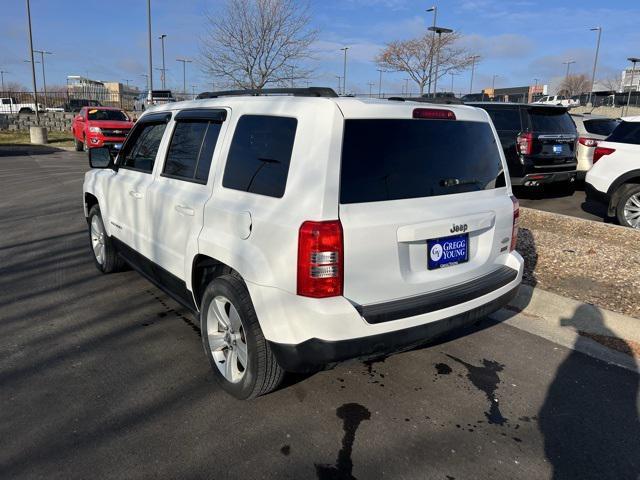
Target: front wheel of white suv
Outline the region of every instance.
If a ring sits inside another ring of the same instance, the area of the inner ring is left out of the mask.
[[[112,241],[106,232],[99,207],[95,205],[90,209],[88,218],[90,243],[92,250],[95,266],[103,273],[110,273],[122,270],[124,267],[124,263],[122,259],[118,254]]]
[[[640,229],[640,184],[629,184],[622,187],[624,189],[618,197],[618,203],[616,207],[616,215],[618,220],[621,225],[633,228]]]
[[[240,278],[232,273],[214,279],[207,287],[202,298],[200,319],[203,344],[207,356],[211,364],[216,380],[223,389],[238,399],[250,399],[270,392],[277,388],[283,379],[284,373],[270,349],[261,329],[246,286]]]

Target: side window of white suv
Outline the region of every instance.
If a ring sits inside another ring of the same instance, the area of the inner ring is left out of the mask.
[[[292,152],[297,126],[296,118],[256,115],[244,115],[239,120],[237,124],[228,156],[223,179],[223,187],[279,198],[284,195]]]
[[[166,128],[166,122],[158,123],[144,123],[137,125],[132,133],[132,137],[128,139],[119,157],[118,163],[121,168],[126,168],[146,173],[152,172],[159,146]]]

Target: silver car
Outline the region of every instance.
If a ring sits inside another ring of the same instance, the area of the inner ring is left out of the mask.
[[[615,128],[620,123],[620,119],[617,119],[601,116],[586,114],[571,114],[577,129],[579,135],[576,152],[577,164],[577,176],[578,180],[584,180],[586,172],[590,170],[593,164],[593,159],[595,148],[599,140],[603,140],[610,135]]]

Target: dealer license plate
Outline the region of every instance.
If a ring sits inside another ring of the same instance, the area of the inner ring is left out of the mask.
[[[553,145],[553,153],[556,154],[562,154],[563,150],[563,146],[561,145]]]
[[[430,270],[447,267],[467,262],[469,258],[468,248],[469,238],[468,234],[458,235],[435,239],[431,239],[427,240],[428,256],[428,269]]]

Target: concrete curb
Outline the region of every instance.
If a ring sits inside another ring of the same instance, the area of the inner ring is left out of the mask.
[[[637,372],[638,366],[635,359],[631,356],[603,345],[587,337],[584,333],[609,337],[640,343],[640,319],[624,315],[523,284],[517,296],[508,307],[492,315],[496,319],[517,328],[547,339],[558,344],[581,352],[609,363]]]

